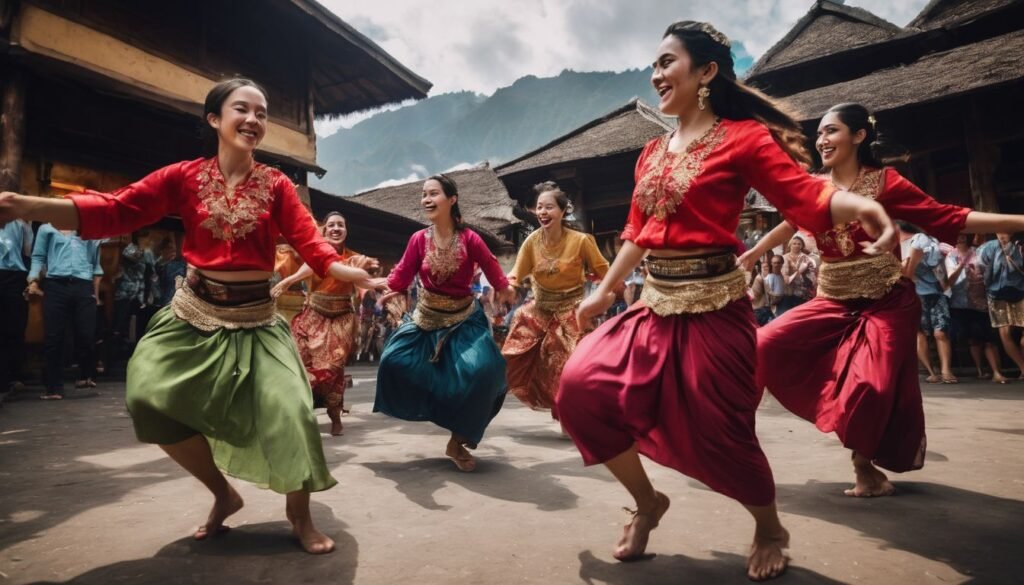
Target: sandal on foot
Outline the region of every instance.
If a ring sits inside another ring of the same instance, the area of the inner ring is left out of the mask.
[[[930,383],[940,383],[942,382],[942,378],[937,375],[932,374],[934,375],[930,375],[925,378],[925,382]]]
[[[959,380],[955,376],[951,375],[947,376],[943,375],[940,381],[944,384],[958,384]]]

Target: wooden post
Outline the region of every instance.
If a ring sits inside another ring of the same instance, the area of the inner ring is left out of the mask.
[[[20,69],[14,68],[7,71],[0,108],[0,158],[0,191],[21,191],[21,169],[25,138],[25,102],[26,86],[24,75]]]
[[[971,192],[974,208],[979,211],[992,212],[998,212],[999,208],[997,195],[994,182],[994,175],[999,162],[999,150],[997,146],[985,139],[985,125],[983,117],[976,101],[972,98],[968,110],[968,114],[964,121],[965,139],[968,155],[969,175]]]

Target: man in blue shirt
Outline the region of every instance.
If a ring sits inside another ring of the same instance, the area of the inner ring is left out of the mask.
[[[932,383],[957,383],[958,381],[951,369],[952,355],[952,345],[948,335],[951,321],[948,298],[944,293],[947,286],[945,279],[945,256],[936,239],[922,232],[914,226],[901,222],[900,229],[905,232],[914,234],[911,239],[909,256],[906,261],[906,275],[914,281],[916,291],[922,303],[922,311],[918,337],[918,358],[928,373],[926,381]],[[927,336],[934,336],[940,363],[940,375],[936,374],[931,362],[928,347]]]
[[[1009,233],[996,233],[997,239],[986,242],[977,249],[978,262],[983,270],[983,276],[989,301],[989,314],[991,324],[998,332],[1004,348],[1009,356],[1022,372],[1021,377],[1024,378],[1024,337],[1019,344],[1013,339],[1013,331],[1024,327],[1024,255],[1019,244],[1013,241]]]
[[[29,224],[19,219],[0,228],[0,398],[21,383],[21,364],[24,360],[24,336],[27,323],[28,309],[27,301],[24,295],[27,272],[25,258],[31,255],[33,240],[33,233]]]
[[[28,277],[28,294],[43,296],[45,372],[43,377],[46,388],[43,399],[61,399],[64,395],[62,376],[64,333],[68,323],[73,329],[80,374],[75,384],[76,388],[94,387],[96,308],[99,302],[98,288],[103,271],[99,260],[99,241],[84,241],[72,231],[59,231],[48,223],[39,228],[33,249],[31,267]],[[45,286],[40,286],[40,280],[45,270]]]

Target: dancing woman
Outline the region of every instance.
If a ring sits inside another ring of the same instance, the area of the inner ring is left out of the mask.
[[[517,310],[501,353],[506,360],[509,391],[532,409],[552,409],[552,416],[557,419],[557,412],[553,409],[555,396],[564,364],[575,348],[582,334],[574,313],[583,298],[583,290],[587,269],[602,278],[607,272],[609,264],[598,249],[593,236],[573,229],[563,216],[572,211],[568,196],[552,181],[536,184],[537,199],[535,211],[541,226],[525,240],[519,251],[514,268],[509,276],[510,284],[519,285],[529,276],[535,297]]]
[[[814,423],[823,432],[834,432],[846,448],[851,449],[856,480],[855,486],[845,491],[848,496],[866,497],[891,495],[895,489],[876,465],[898,473],[921,468],[924,463],[926,442],[924,418],[915,353],[921,306],[913,281],[901,277],[901,263],[893,253],[868,256],[862,247],[870,239],[859,222],[842,222],[823,230],[803,224],[795,217],[798,226],[811,228],[822,257],[817,296],[758,330],[758,388],[766,388],[791,412]],[[959,232],[980,233],[1024,230],[1024,217],[981,213],[937,202],[891,168],[884,167],[877,158],[887,147],[876,131],[874,119],[862,105],[847,103],[831,107],[819,124],[816,145],[831,184],[880,203],[893,218],[911,222],[938,239],[955,244]],[[785,221],[742,257],[740,263],[750,263],[776,245],[789,239],[796,230]],[[793,368],[790,357],[800,354],[802,366]]]
[[[687,21],[670,25],[658,49],[652,76],[662,112],[679,117],[676,130],[649,142],[641,153],[636,168],[636,184],[621,249],[597,291],[581,303],[578,314],[582,321],[603,313],[612,302],[611,285],[620,281],[647,255],[648,274],[640,302],[583,338],[565,367],[556,404],[561,421],[578,446],[586,464],[604,463],[636,500],[637,510],[613,553],[620,561],[643,558],[649,535],[669,507],[669,499],[653,488],[637,454],[641,453],[741,502],[754,517],[757,524],[747,569],[749,578],[760,580],[777,576],[785,569],[788,534],[776,515],[774,478],[754,431],[755,412],[762,395],[754,383],[755,324],[743,272],[736,268],[734,254],[739,244],[735,234],[746,193],[753,186],[785,214],[819,230],[859,218],[877,229],[880,250],[895,243],[895,230],[879,204],[835,188],[807,174],[796,160],[809,161],[797,123],[779,110],[769,99],[736,80],[728,39],[709,24]]]
[[[476,232],[464,227],[458,204],[457,184],[447,175],[434,175],[424,182],[421,203],[431,226],[412,235],[401,260],[387,278],[388,288],[396,293],[404,293],[418,274],[421,283],[414,312],[389,338],[381,354],[374,411],[405,420],[432,422],[452,432],[445,451],[461,471],[472,471],[477,463],[467,449],[476,447],[490,421],[500,409],[506,393],[505,364],[492,338],[489,322],[479,303],[472,297],[471,284],[477,265],[504,301],[512,292],[496,259]]]
[[[315,275],[309,264],[304,264],[294,274],[281,280],[272,290],[272,295],[280,299],[295,283],[311,278],[309,295],[302,310],[291,322],[291,331],[311,385],[315,406],[324,406],[331,421],[331,436],[343,435],[341,416],[344,410],[344,394],[346,387],[345,367],[355,343],[358,327],[353,301],[356,291],[352,283],[327,275],[322,278]],[[327,241],[337,252],[337,262],[368,270],[377,268],[377,261],[351,252],[346,247],[347,227],[345,218],[338,212],[330,212],[324,217],[322,233]]]
[[[278,312],[290,324],[304,306],[306,296],[303,283],[292,279],[284,290],[279,290],[275,284],[274,292]],[[274,266],[274,275],[279,282],[294,275],[303,266],[303,261],[297,252],[287,242],[279,241],[276,250]]]
[[[316,272],[367,287],[384,286],[363,271],[337,262],[337,252],[322,239],[287,175],[254,161],[254,151],[265,135],[268,114],[266,92],[250,79],[232,79],[216,84],[205,99],[205,119],[217,135],[217,157],[174,163],[112,194],[88,191],[60,200],[0,193],[0,224],[15,218],[51,222],[63,229],[78,229],[89,239],[120,235],[153,223],[168,214],[180,215],[185,227],[183,255],[191,268],[169,305],[155,314],[128,365],[126,400],[138,439],[156,445],[210,489],[216,499],[206,522],[193,536],[201,540],[225,530],[223,520],[240,509],[244,502],[220,471],[286,495],[286,515],[306,552],[330,553],[335,543],[315,528],[309,510],[309,492],[330,489],[336,482],[326,467],[304,370],[286,325],[275,313],[270,287],[277,236],[284,235]]]

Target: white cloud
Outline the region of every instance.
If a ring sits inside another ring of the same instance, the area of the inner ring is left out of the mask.
[[[322,0],[324,4],[415,72],[434,83],[433,94],[464,90],[489,94],[525,75],[552,76],[567,68],[582,71],[623,70],[647,65],[664,29],[670,22],[681,19],[710,21],[729,37],[741,40],[755,59],[785,34],[812,6],[812,0],[720,0],[713,2],[686,0],[463,0],[388,0],[384,2],[353,2],[349,0]],[[861,7],[903,27],[925,4],[927,0],[854,0],[848,4]]]
[[[385,180],[370,188],[365,190],[366,191],[387,187],[405,184],[423,178],[418,173],[414,172],[403,178]]]

